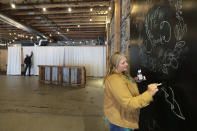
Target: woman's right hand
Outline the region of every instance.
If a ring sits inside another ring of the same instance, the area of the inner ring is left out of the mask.
[[[153,96],[155,95],[158,90],[157,86],[159,85],[156,83],[151,83],[153,84],[149,84],[148,87],[147,91]]]

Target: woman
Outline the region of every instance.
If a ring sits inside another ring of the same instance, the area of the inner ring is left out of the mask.
[[[148,85],[147,89],[143,94],[139,94],[139,93],[136,82],[135,81],[127,72],[128,65],[127,60],[127,58],[123,55],[119,53],[116,53],[112,55],[110,59],[109,68],[104,79],[104,83],[105,87],[104,92],[104,113],[110,125],[110,131],[132,131],[139,128],[139,125],[138,125],[140,109],[148,105],[153,99],[153,97],[158,90],[157,86],[159,85],[155,83]]]

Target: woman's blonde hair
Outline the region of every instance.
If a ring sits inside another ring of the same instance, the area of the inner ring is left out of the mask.
[[[104,79],[104,83],[106,79],[109,75],[116,73],[121,73],[119,72],[118,72],[117,68],[120,61],[125,57],[126,57],[126,56],[118,52],[115,53],[111,56],[109,61],[109,65],[106,72]]]

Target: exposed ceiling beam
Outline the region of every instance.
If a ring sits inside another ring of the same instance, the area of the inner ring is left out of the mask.
[[[60,10],[50,10],[43,12],[38,10],[30,11],[18,11],[12,12],[12,15],[17,15],[15,16],[20,15],[35,15],[48,14],[46,15],[51,14],[69,14],[78,13],[76,14],[84,13],[97,14],[101,13],[99,14],[105,14],[107,13],[103,10],[106,10],[107,12],[108,8],[97,8],[99,9],[95,9],[91,12],[90,13],[90,9],[74,9],[70,12],[69,13],[68,9]]]
[[[104,14],[74,14],[70,15],[72,14],[66,15],[59,14],[53,15],[54,14],[50,15],[51,14],[47,15],[47,17],[52,19],[53,17],[53,19],[58,18],[66,18],[64,19],[73,18],[85,18],[83,17],[87,18],[91,18],[93,17],[100,18],[104,18],[108,15]],[[25,15],[19,16],[21,15],[17,16],[17,18],[26,20],[29,19],[37,19],[38,20],[43,18],[38,15],[31,16],[27,15],[23,16]]]
[[[94,22],[90,23],[91,22],[87,23],[57,23],[58,26],[64,26],[68,25],[66,26],[75,25],[87,25],[91,24],[91,25],[95,24],[96,25],[105,24],[105,22]],[[52,24],[33,24],[30,26],[36,26],[34,27],[39,26],[52,26]]]
[[[14,9],[26,9],[41,8],[63,8],[67,7],[65,8],[72,7],[94,7],[98,6],[102,7],[105,6],[109,6],[110,4],[110,2],[108,1],[104,1],[100,2],[96,1],[94,2],[69,2],[61,3],[63,2],[59,3],[43,4],[42,3],[36,4],[31,3],[25,4],[16,4],[16,8]],[[5,7],[4,10],[7,9],[13,9],[9,6],[7,7]]]
[[[100,39],[105,39],[106,35],[106,23],[111,12],[112,8],[110,9],[108,8],[113,6],[112,4],[112,0],[14,0],[17,8],[11,8],[10,1],[0,0],[0,11],[1,13],[23,25],[26,25],[32,29],[41,33],[53,39],[54,41],[65,40],[64,35],[68,39],[72,38],[79,39],[77,38],[84,39],[97,39],[103,37]],[[27,36],[28,40],[31,36],[35,41],[37,35],[27,31],[23,29],[6,22],[0,20],[0,34],[4,35],[12,39],[24,40],[23,35]],[[70,13],[68,10],[71,6],[72,10]],[[43,8],[46,8],[46,11],[43,11]],[[89,10],[92,8],[94,10]]]
[[[85,25],[80,25],[80,28],[104,28],[107,26],[104,24],[97,25],[95,24],[89,24]],[[21,30],[17,28],[9,25],[0,25],[0,29],[11,29],[14,30],[12,29]],[[77,25],[69,25],[67,26],[62,26],[59,28],[78,28]],[[36,27],[36,29],[41,29],[50,28],[48,27],[45,26],[41,27]],[[57,28],[55,27],[49,27],[52,28]]]
[[[62,23],[69,23],[78,22],[76,23],[85,22],[90,22],[90,19],[54,19],[53,22],[57,23],[55,24]],[[28,24],[39,23],[46,23],[49,21],[45,20],[30,20],[29,19]],[[104,24],[105,20],[106,19],[102,20],[104,19],[96,19],[92,18],[92,21],[95,22],[103,22]]]

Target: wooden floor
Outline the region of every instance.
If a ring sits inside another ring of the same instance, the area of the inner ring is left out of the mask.
[[[42,84],[38,83],[38,76],[12,76],[0,75],[0,131],[105,131],[109,130],[108,124],[104,121],[103,116],[103,87],[101,78],[87,78],[86,88],[68,87],[63,87],[54,85]]]

